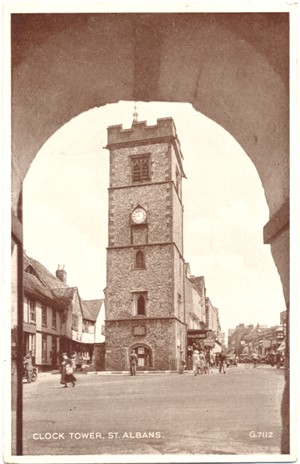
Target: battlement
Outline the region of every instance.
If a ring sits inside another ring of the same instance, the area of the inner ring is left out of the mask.
[[[108,147],[111,145],[127,143],[131,143],[143,141],[149,141],[153,139],[169,138],[171,137],[176,140],[178,146],[180,146],[179,141],[177,137],[176,128],[173,119],[170,117],[164,118],[157,119],[157,124],[148,126],[146,121],[134,121],[131,128],[127,129],[123,129],[123,125],[115,125],[107,127],[108,135]]]

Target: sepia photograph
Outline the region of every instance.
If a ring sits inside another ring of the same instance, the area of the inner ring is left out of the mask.
[[[297,384],[299,342],[297,338],[298,216],[297,53],[297,5],[274,1],[273,6],[251,2],[222,5],[212,2],[126,3],[25,3],[3,2],[4,71],[3,116],[3,288],[5,313],[3,317],[3,462],[8,463],[50,463],[293,462],[297,460],[298,414]]]

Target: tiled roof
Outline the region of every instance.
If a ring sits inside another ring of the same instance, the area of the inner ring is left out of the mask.
[[[104,301],[103,299],[97,299],[93,300],[81,300],[82,304],[83,316],[83,318],[92,321],[96,321],[99,313]]]
[[[30,272],[24,272],[24,283],[25,290],[37,297],[43,296],[49,299],[56,301],[57,303],[64,304],[69,303],[77,289],[73,287],[70,287],[48,271],[41,263],[29,257],[24,252],[24,271],[30,266]]]

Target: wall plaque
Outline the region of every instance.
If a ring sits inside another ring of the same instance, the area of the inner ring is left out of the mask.
[[[135,325],[133,328],[133,335],[136,336],[142,336],[146,335],[146,326],[144,325]]]

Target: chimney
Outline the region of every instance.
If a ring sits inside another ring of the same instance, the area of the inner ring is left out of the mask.
[[[61,281],[64,283],[66,283],[67,278],[67,274],[65,269],[65,265],[61,266],[62,265],[58,265],[58,269],[56,271],[56,277]]]

